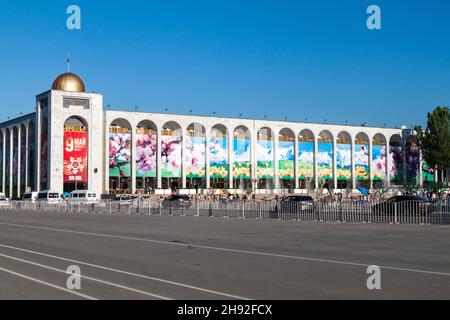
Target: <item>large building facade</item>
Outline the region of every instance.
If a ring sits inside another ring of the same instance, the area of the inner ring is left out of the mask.
[[[422,161],[411,130],[360,126],[346,126],[247,119],[104,110],[102,94],[86,92],[83,81],[74,74],[66,73],[57,77],[49,91],[36,96],[36,111],[31,114],[0,124],[0,190],[9,197],[19,197],[26,191],[52,190],[62,192],[84,189],[92,190],[100,194],[153,192],[168,193],[174,188],[183,194],[214,190],[249,191],[262,194],[282,191],[301,192],[324,188],[353,190],[359,186],[370,188],[384,188],[409,182],[421,184],[434,180],[433,172]]]

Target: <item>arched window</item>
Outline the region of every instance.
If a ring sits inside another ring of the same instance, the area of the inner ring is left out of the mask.
[[[294,133],[291,129],[285,128],[280,131],[278,139],[278,177],[280,181],[280,189],[287,189],[291,190],[295,189],[295,137]]]
[[[36,164],[35,160],[36,150],[36,139],[35,126],[33,122],[29,122],[28,133],[28,167],[27,169],[29,170],[28,175],[28,182],[27,184],[31,191],[33,191],[33,192],[37,190],[36,185]]]
[[[369,144],[369,139],[366,133],[357,133],[355,141],[355,152],[354,156],[355,162],[355,171],[357,186],[363,186],[369,189],[370,187],[370,178],[369,159],[370,155]]]
[[[131,151],[132,138],[131,131],[131,126],[129,122],[123,119],[117,119],[110,124],[109,131],[109,183],[110,193],[119,194],[127,194],[132,192],[131,167],[132,156]]]
[[[270,189],[274,189],[275,165],[274,142],[274,135],[271,129],[267,127],[263,127],[258,131],[257,140],[256,150],[257,168],[258,188],[267,190]]]
[[[401,185],[403,181],[403,161],[404,161],[403,157],[402,140],[400,135],[397,134],[392,136],[389,143],[390,153],[390,161],[389,176],[392,184],[397,185]]]
[[[310,190],[315,188],[314,168],[315,164],[315,144],[314,142],[315,138],[313,132],[307,129],[301,131],[299,135],[298,152],[298,172],[300,183],[299,182],[300,188]]]
[[[184,164],[187,182],[187,188],[197,190],[206,188],[206,130],[201,124],[193,123],[187,127],[187,135],[185,143]]]
[[[333,135],[329,131],[325,130],[319,134],[318,143],[318,175],[320,187],[328,186],[330,188],[334,187],[333,168]]]
[[[157,148],[158,138],[156,125],[152,121],[146,120],[139,123],[136,129],[136,188],[138,193],[144,193],[151,194],[157,187]]]
[[[161,169],[162,185],[163,189],[170,189],[175,192],[182,187],[182,136],[182,130],[180,125],[175,122],[168,122],[162,127],[161,134]]]
[[[210,173],[211,187],[215,189],[224,189],[228,187],[229,183],[229,147],[228,132],[225,126],[221,125],[216,125],[211,129],[210,138],[209,148],[210,168]]]
[[[373,139],[372,144],[372,167],[371,169],[373,173],[373,184],[374,188],[379,188],[381,189],[387,187],[387,168],[386,145],[386,139],[384,135],[380,134],[376,134]]]
[[[337,137],[336,154],[337,177],[338,183],[337,189],[346,189],[351,188],[352,176],[352,163],[351,159],[352,155],[351,141],[351,137],[349,133],[345,132],[340,132]]]
[[[248,128],[244,126],[239,126],[234,130],[233,137],[233,156],[234,160],[233,165],[233,170],[234,188],[243,191],[251,188],[251,136],[250,132]]]

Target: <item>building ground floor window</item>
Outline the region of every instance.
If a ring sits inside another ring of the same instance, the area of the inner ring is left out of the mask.
[[[131,178],[127,177],[110,177],[109,186],[110,184],[110,193],[113,194],[131,194],[132,192],[132,185]]]
[[[210,185],[212,189],[225,189],[229,188],[229,180],[227,179],[218,179],[214,178],[210,180]]]
[[[162,182],[162,189],[168,190],[169,189],[173,191],[173,192],[177,192],[178,190],[182,188],[182,179],[180,178],[163,178],[161,182]]]
[[[280,180],[280,189],[293,190],[295,189],[295,181],[293,180]]]
[[[350,189],[352,185],[352,182],[349,180],[338,180],[337,183],[337,189],[345,190],[346,189]]]
[[[306,178],[308,179],[300,179],[299,184],[299,188],[302,189],[311,190],[315,189],[315,183],[314,179],[310,178]]]
[[[258,182],[258,189],[267,190],[271,190],[275,188],[274,180],[272,179],[260,179]]]
[[[241,190],[252,190],[252,182],[248,179],[234,179],[234,185],[233,183],[234,189]]]
[[[187,189],[194,189],[198,192],[202,190],[206,189],[206,179],[204,178],[188,178],[186,181]]]
[[[73,191],[82,190],[88,190],[88,184],[81,182],[65,182],[64,185],[64,191],[65,193],[69,193]]]
[[[137,178],[136,179],[136,189],[137,193],[144,194],[150,194],[154,192],[157,188],[157,179],[155,178],[145,178],[139,177]]]

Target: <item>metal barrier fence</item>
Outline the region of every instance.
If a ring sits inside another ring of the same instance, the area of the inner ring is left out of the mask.
[[[198,216],[232,218],[249,219],[268,219],[306,221],[376,223],[403,224],[450,225],[450,200],[440,200],[428,203],[409,201],[394,203],[387,202],[374,204],[355,202],[331,203],[326,202],[306,203],[263,201],[194,201],[189,204],[179,203],[175,205],[162,201],[135,200],[131,202],[102,201],[94,204],[71,204],[64,202],[57,204],[51,204],[44,202],[26,202],[20,201],[12,202],[7,206],[0,209],[39,211],[48,211],[66,213],[92,213],[115,214],[163,215],[176,216]]]

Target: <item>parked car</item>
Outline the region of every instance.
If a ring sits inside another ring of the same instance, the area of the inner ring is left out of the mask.
[[[192,203],[188,195],[173,195],[169,197],[162,201],[162,208],[182,208],[189,209],[192,205]]]
[[[30,202],[34,202],[32,203],[36,202],[36,201],[38,194],[37,192],[26,192],[23,196],[23,201]]]
[[[0,197],[0,208],[9,208],[10,204],[10,202],[4,197]]]
[[[116,196],[108,200],[108,203],[119,203],[128,204],[139,198],[138,196],[130,195],[116,195]]]
[[[312,210],[314,207],[314,201],[312,197],[310,196],[287,196],[282,199],[276,207],[276,212],[280,212],[293,213],[297,212],[302,211]]]
[[[42,191],[38,193],[36,200],[36,202],[43,203],[54,204],[58,204],[60,203],[60,199],[59,192],[53,191]]]
[[[397,215],[412,214],[419,214],[424,215],[432,211],[432,203],[426,198],[418,196],[404,195],[399,196],[395,196],[389,199],[384,202],[379,203],[372,206],[372,212],[376,214],[387,214],[394,215],[396,211]]]
[[[68,202],[70,205],[85,204],[94,204],[98,203],[99,200],[96,193],[92,191],[86,190],[82,190],[78,191],[73,191],[68,198]]]

